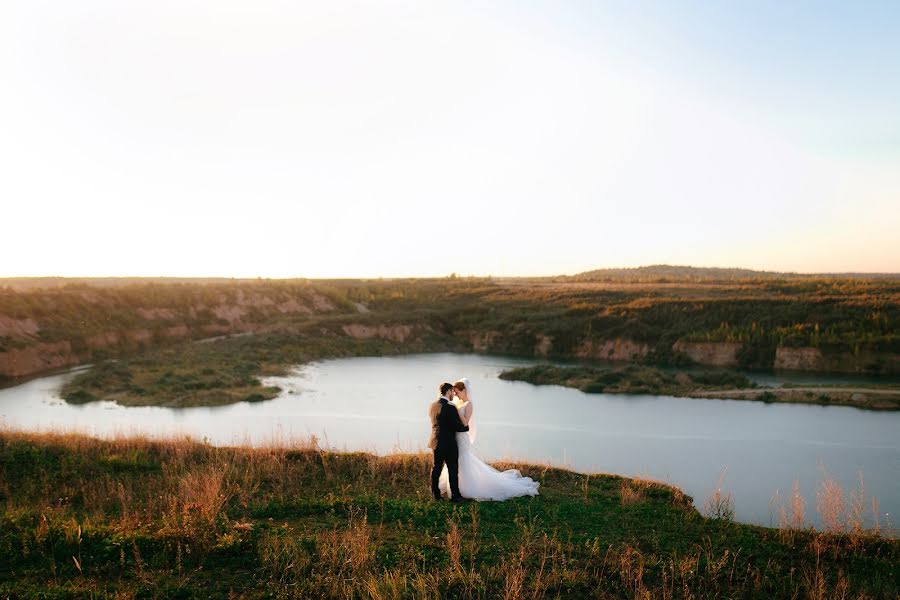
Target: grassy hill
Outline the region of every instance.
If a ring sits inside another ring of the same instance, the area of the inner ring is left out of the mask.
[[[641,282],[661,283],[668,282],[698,282],[717,283],[750,282],[766,280],[823,280],[827,279],[856,280],[874,279],[879,280],[900,280],[900,274],[892,273],[819,273],[805,274],[790,272],[761,271],[737,268],[698,267],[666,265],[652,265],[634,268],[618,268],[598,269],[571,276],[572,281]]]
[[[426,481],[430,465],[428,455],[336,454],[319,450],[313,443],[276,443],[266,448],[218,448],[188,440],[121,439],[102,441],[80,436],[19,434],[0,432],[0,499],[5,504],[0,529],[0,597],[23,598],[457,598],[895,598],[900,591],[900,543],[865,527],[865,496],[847,495],[832,482],[824,482],[819,503],[830,531],[819,533],[806,529],[802,502],[785,506],[779,529],[733,523],[730,497],[707,498],[700,513],[682,492],[665,484],[606,475],[585,475],[534,465],[518,466],[541,483],[540,496],[497,503],[431,503]]]

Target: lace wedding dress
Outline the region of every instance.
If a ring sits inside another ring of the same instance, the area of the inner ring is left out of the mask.
[[[466,498],[481,501],[489,500],[501,501],[520,496],[538,496],[539,483],[528,477],[523,477],[518,470],[512,469],[501,472],[479,459],[474,452],[473,445],[475,435],[474,420],[470,417],[469,424],[470,432],[462,432],[455,434],[459,452],[459,473],[458,478],[460,494]],[[450,495],[448,470],[445,464],[439,480],[439,488],[443,494]],[[454,400],[454,404],[461,415],[467,405],[471,405],[472,399],[471,385],[468,379],[463,379],[469,400],[464,404]]]

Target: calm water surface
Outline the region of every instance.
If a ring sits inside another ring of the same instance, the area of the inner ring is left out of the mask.
[[[777,489],[784,496],[796,479],[807,502],[807,516],[815,521],[816,491],[826,472],[849,491],[856,488],[860,471],[864,476],[866,493],[878,498],[881,526],[900,515],[900,413],[869,412],[851,408],[769,404],[743,401],[607,394],[588,395],[572,389],[498,380],[497,375],[507,367],[527,365],[534,361],[470,355],[431,354],[401,357],[339,359],[302,366],[289,376],[265,381],[284,390],[274,401],[209,408],[121,407],[107,401],[71,406],[58,397],[59,386],[72,374],[53,375],[0,391],[0,423],[19,430],[66,429],[101,435],[119,433],[186,434],[218,444],[250,443],[315,435],[325,447],[380,452],[424,450],[429,431],[426,411],[440,381],[467,376],[472,382],[478,431],[477,450],[484,459],[510,459],[563,466],[577,470],[649,477],[673,483],[692,495],[699,508],[725,472],[723,491],[733,493],[737,519],[767,525],[777,521],[770,502]]]

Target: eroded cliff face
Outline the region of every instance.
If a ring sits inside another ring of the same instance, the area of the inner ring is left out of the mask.
[[[90,336],[85,339],[86,344],[89,348],[96,349],[106,348],[107,347],[116,345],[120,343],[122,338],[118,332],[110,331]]]
[[[673,346],[674,351],[686,355],[694,362],[701,365],[727,367],[738,366],[737,354],[742,347],[741,343],[721,342],[691,342],[677,341]]]
[[[824,355],[819,349],[810,347],[793,348],[789,347],[779,347],[776,351],[776,355],[774,365],[774,369],[799,370],[808,370],[812,371],[824,369],[826,363]]]
[[[809,347],[779,347],[776,351],[774,365],[775,369],[829,372],[862,373],[878,373],[893,374],[900,373],[900,356],[888,353],[881,353],[868,350],[861,350],[857,352],[840,352],[826,353],[817,348]]]
[[[415,330],[417,326],[407,325],[376,325],[351,324],[341,327],[345,334],[355,338],[367,339],[370,338],[381,338],[400,343],[405,342]]]
[[[39,343],[20,349],[15,349],[0,353],[0,374],[10,377],[21,377],[30,375],[38,372],[51,370],[76,365],[82,362],[81,358],[73,352],[69,341],[49,343]]]
[[[534,354],[538,357],[548,357],[552,351],[553,345],[553,341],[551,337],[547,335],[536,335],[537,339],[534,348]]]
[[[576,358],[613,361],[626,361],[637,360],[647,355],[651,350],[650,345],[625,338],[617,338],[610,340],[586,340],[576,349],[575,354]]]
[[[348,318],[333,322],[333,330],[357,338],[380,338],[425,351],[450,340],[450,346],[480,353],[498,353],[547,358],[556,357],[603,361],[640,361],[656,358],[657,342],[639,342],[616,330],[617,338],[580,340],[568,334],[554,338],[543,324],[534,325],[526,319],[501,326],[497,321],[466,321],[465,329],[447,332],[447,321],[438,319],[428,324],[419,317],[411,324],[378,323],[377,310],[359,319],[364,323],[352,323],[353,315],[371,312],[367,305],[333,296],[327,287],[273,284],[263,286],[246,284],[241,288],[222,286],[183,288],[175,286],[146,286],[114,291],[103,289],[49,289],[23,294],[0,290],[0,376],[20,377],[178,341],[244,333],[255,333],[288,329],[314,315],[336,311]],[[814,348],[778,348],[772,359],[771,346],[760,362],[773,361],[760,367],[827,372],[863,372],[900,373],[900,355],[863,349],[853,352]],[[739,343],[677,341],[670,350],[686,356],[699,366],[740,367],[741,347]]]
[[[271,319],[281,316],[308,315],[337,311],[335,304],[323,295],[311,290],[299,295],[258,293],[238,290],[231,298],[225,294],[188,305],[175,307],[131,306],[114,303],[95,291],[79,291],[65,296],[59,290],[47,293],[69,298],[75,297],[84,303],[80,312],[92,313],[94,322],[104,317],[106,310],[115,310],[119,319],[144,324],[139,327],[79,334],[79,324],[71,322],[72,338],[60,341],[42,339],[41,318],[17,318],[0,313],[0,343],[0,364],[0,377],[27,377],[46,371],[89,362],[100,352],[105,356],[119,352],[127,352],[183,339],[198,339],[211,336],[236,333],[254,333],[278,329]],[[403,341],[410,332],[393,329],[386,332],[376,331],[374,335],[383,335],[396,341]],[[367,330],[353,330],[358,335],[368,335]],[[55,331],[59,330],[60,322],[56,322]]]
[[[771,367],[780,370],[802,370],[822,372],[863,373],[878,373],[893,374],[900,373],[900,356],[870,351],[860,351],[856,353],[824,352],[817,348],[801,348],[779,347]],[[544,334],[535,334],[533,347],[521,347],[517,350],[542,358],[558,357],[602,361],[641,361],[649,357],[655,348],[649,344],[626,338],[584,340],[571,352],[562,352],[554,346],[552,337]],[[720,367],[740,367],[739,355],[743,345],[735,342],[699,342],[677,341],[672,346],[673,351],[684,355],[699,366]],[[501,331],[470,332],[468,334],[472,350],[478,353],[509,352],[508,340]]]
[[[40,330],[37,322],[30,318],[22,319],[17,319],[0,314],[0,338],[5,337],[16,339],[30,338],[35,336]]]
[[[471,334],[471,345],[475,353],[485,353],[490,352],[492,348],[502,336],[501,331],[491,331]]]

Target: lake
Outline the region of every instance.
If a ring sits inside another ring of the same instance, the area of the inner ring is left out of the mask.
[[[0,391],[0,423],[14,429],[79,431],[100,436],[116,434],[188,435],[218,444],[242,444],[316,436],[322,446],[343,450],[364,450],[380,453],[424,450],[429,434],[427,406],[435,397],[438,383],[466,376],[471,379],[478,431],[476,450],[486,460],[506,459],[565,467],[584,472],[605,472],[663,480],[684,489],[700,509],[724,472],[723,491],[733,495],[737,520],[765,525],[777,523],[771,500],[777,489],[785,497],[796,479],[806,500],[807,519],[818,525],[815,493],[826,472],[849,493],[857,488],[859,473],[864,475],[866,494],[878,498],[880,524],[893,523],[900,512],[900,412],[870,412],[853,408],[619,394],[586,394],[573,389],[499,380],[497,375],[506,368],[536,364],[533,360],[461,354],[430,354],[413,356],[327,360],[298,367],[290,376],[265,379],[266,384],[282,387],[282,394],[270,401],[201,408],[122,407],[106,401],[72,406],[59,399],[58,390],[72,372],[40,378]],[[804,374],[804,383],[816,382]]]

